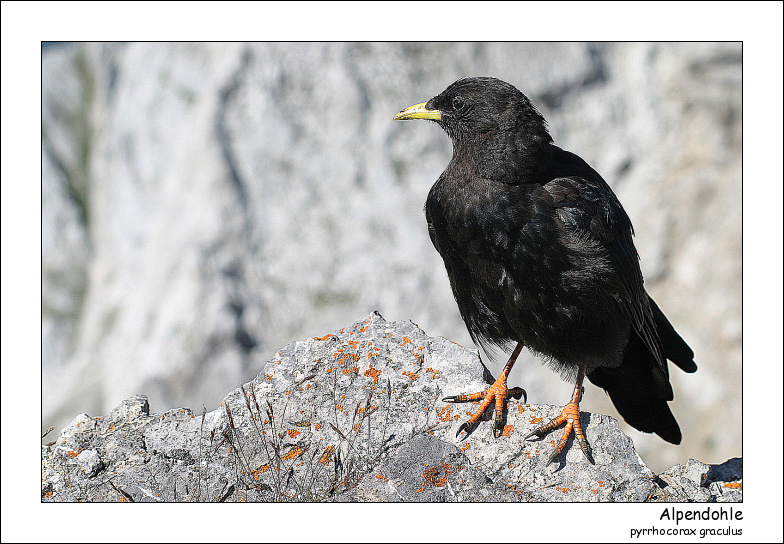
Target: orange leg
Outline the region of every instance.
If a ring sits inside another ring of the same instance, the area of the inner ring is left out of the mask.
[[[495,381],[488,389],[482,392],[466,395],[449,396],[441,399],[445,402],[463,402],[483,399],[474,415],[458,429],[457,435],[464,430],[468,431],[475,426],[487,408],[495,400],[494,422],[493,431],[496,438],[502,434],[503,428],[503,416],[504,402],[507,397],[526,393],[522,388],[516,387],[510,390],[506,387],[507,378],[523,346],[522,342],[518,343],[499,377]]]
[[[575,387],[571,400],[563,409],[561,415],[553,419],[545,425],[539,427],[527,436],[526,439],[536,436],[540,438],[561,425],[565,423],[564,432],[553,453],[550,457],[547,463],[548,465],[554,461],[563,449],[573,430],[576,437],[586,458],[591,464],[595,464],[592,456],[592,452],[582,430],[579,420],[579,402],[582,392],[582,384],[585,373],[585,368],[580,366]]]

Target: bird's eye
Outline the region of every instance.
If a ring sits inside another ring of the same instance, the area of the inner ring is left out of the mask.
[[[454,97],[452,101],[452,105],[454,110],[460,110],[465,104],[463,99],[459,97]]]

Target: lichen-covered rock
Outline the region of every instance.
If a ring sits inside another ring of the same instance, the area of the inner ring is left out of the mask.
[[[661,487],[612,417],[582,412],[583,428],[594,452],[595,466],[586,461],[579,447],[570,441],[556,464],[546,465],[559,433],[536,442],[523,439],[536,426],[560,413],[560,408],[509,401],[503,436],[494,439],[490,422],[484,421],[464,440],[454,434],[476,403],[448,404],[440,399],[446,395],[483,389],[492,380],[477,353],[439,337],[429,337],[411,321],[386,322],[376,311],[362,320],[325,336],[294,342],[281,349],[254,380],[231,392],[217,410],[196,414],[185,408],[152,415],[146,396],[127,398],[106,417],[77,416],[52,445],[43,447],[42,498],[47,501],[610,501],[641,501],[657,499]],[[715,488],[703,488],[700,494],[692,493],[679,500],[716,500]],[[707,465],[685,468],[691,483]],[[723,500],[737,500],[740,496],[723,495]]]
[[[709,465],[690,458],[685,465],[680,464],[672,467],[659,475],[657,481],[661,490],[656,496],[656,500],[679,502],[742,502],[742,458],[734,458],[718,465]]]

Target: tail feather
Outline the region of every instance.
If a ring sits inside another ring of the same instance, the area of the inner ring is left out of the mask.
[[[697,367],[694,361],[694,354],[692,350],[679,334],[676,332],[671,324],[652,298],[649,295],[649,301],[658,335],[661,341],[666,358],[674,363],[685,372],[692,373],[696,371]]]
[[[635,334],[631,334],[622,365],[616,368],[598,367],[587,375],[592,383],[606,390],[618,411],[625,421],[635,428],[643,432],[654,432],[669,443],[680,444],[682,436],[680,429],[667,403],[672,397],[672,389],[666,376],[657,363],[652,365],[651,356],[642,340]]]
[[[606,390],[621,416],[631,425],[641,431],[655,433],[670,443],[679,444],[682,437],[680,429],[667,403],[673,399],[673,391],[670,383],[667,358],[687,373],[697,371],[693,351],[676,331],[652,298],[648,297],[651,313],[643,326],[646,330],[631,334],[624,352],[622,364],[617,368],[598,367],[587,375],[590,381]],[[661,356],[654,352],[644,338],[658,337],[665,359],[659,360]]]

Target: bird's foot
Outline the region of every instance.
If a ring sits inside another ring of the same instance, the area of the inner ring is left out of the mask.
[[[456,436],[459,436],[462,431],[470,432],[493,401],[495,401],[493,432],[494,437],[498,438],[503,432],[503,417],[504,403],[507,398],[511,396],[519,399],[522,395],[526,395],[526,391],[518,386],[508,390],[506,382],[506,375],[502,373],[488,389],[482,392],[465,395],[459,395],[446,397],[442,399],[445,402],[465,402],[483,399],[477,410],[468,421],[464,422],[457,430]]]
[[[551,431],[563,424],[565,424],[564,432],[554,451],[548,460],[547,465],[553,462],[561,452],[566,444],[567,440],[573,431],[587,460],[592,464],[595,464],[592,455],[592,450],[585,437],[579,421],[579,406],[578,402],[569,402],[563,409],[561,415],[553,419],[546,424],[537,428],[524,438],[529,439],[535,436],[541,438]]]

